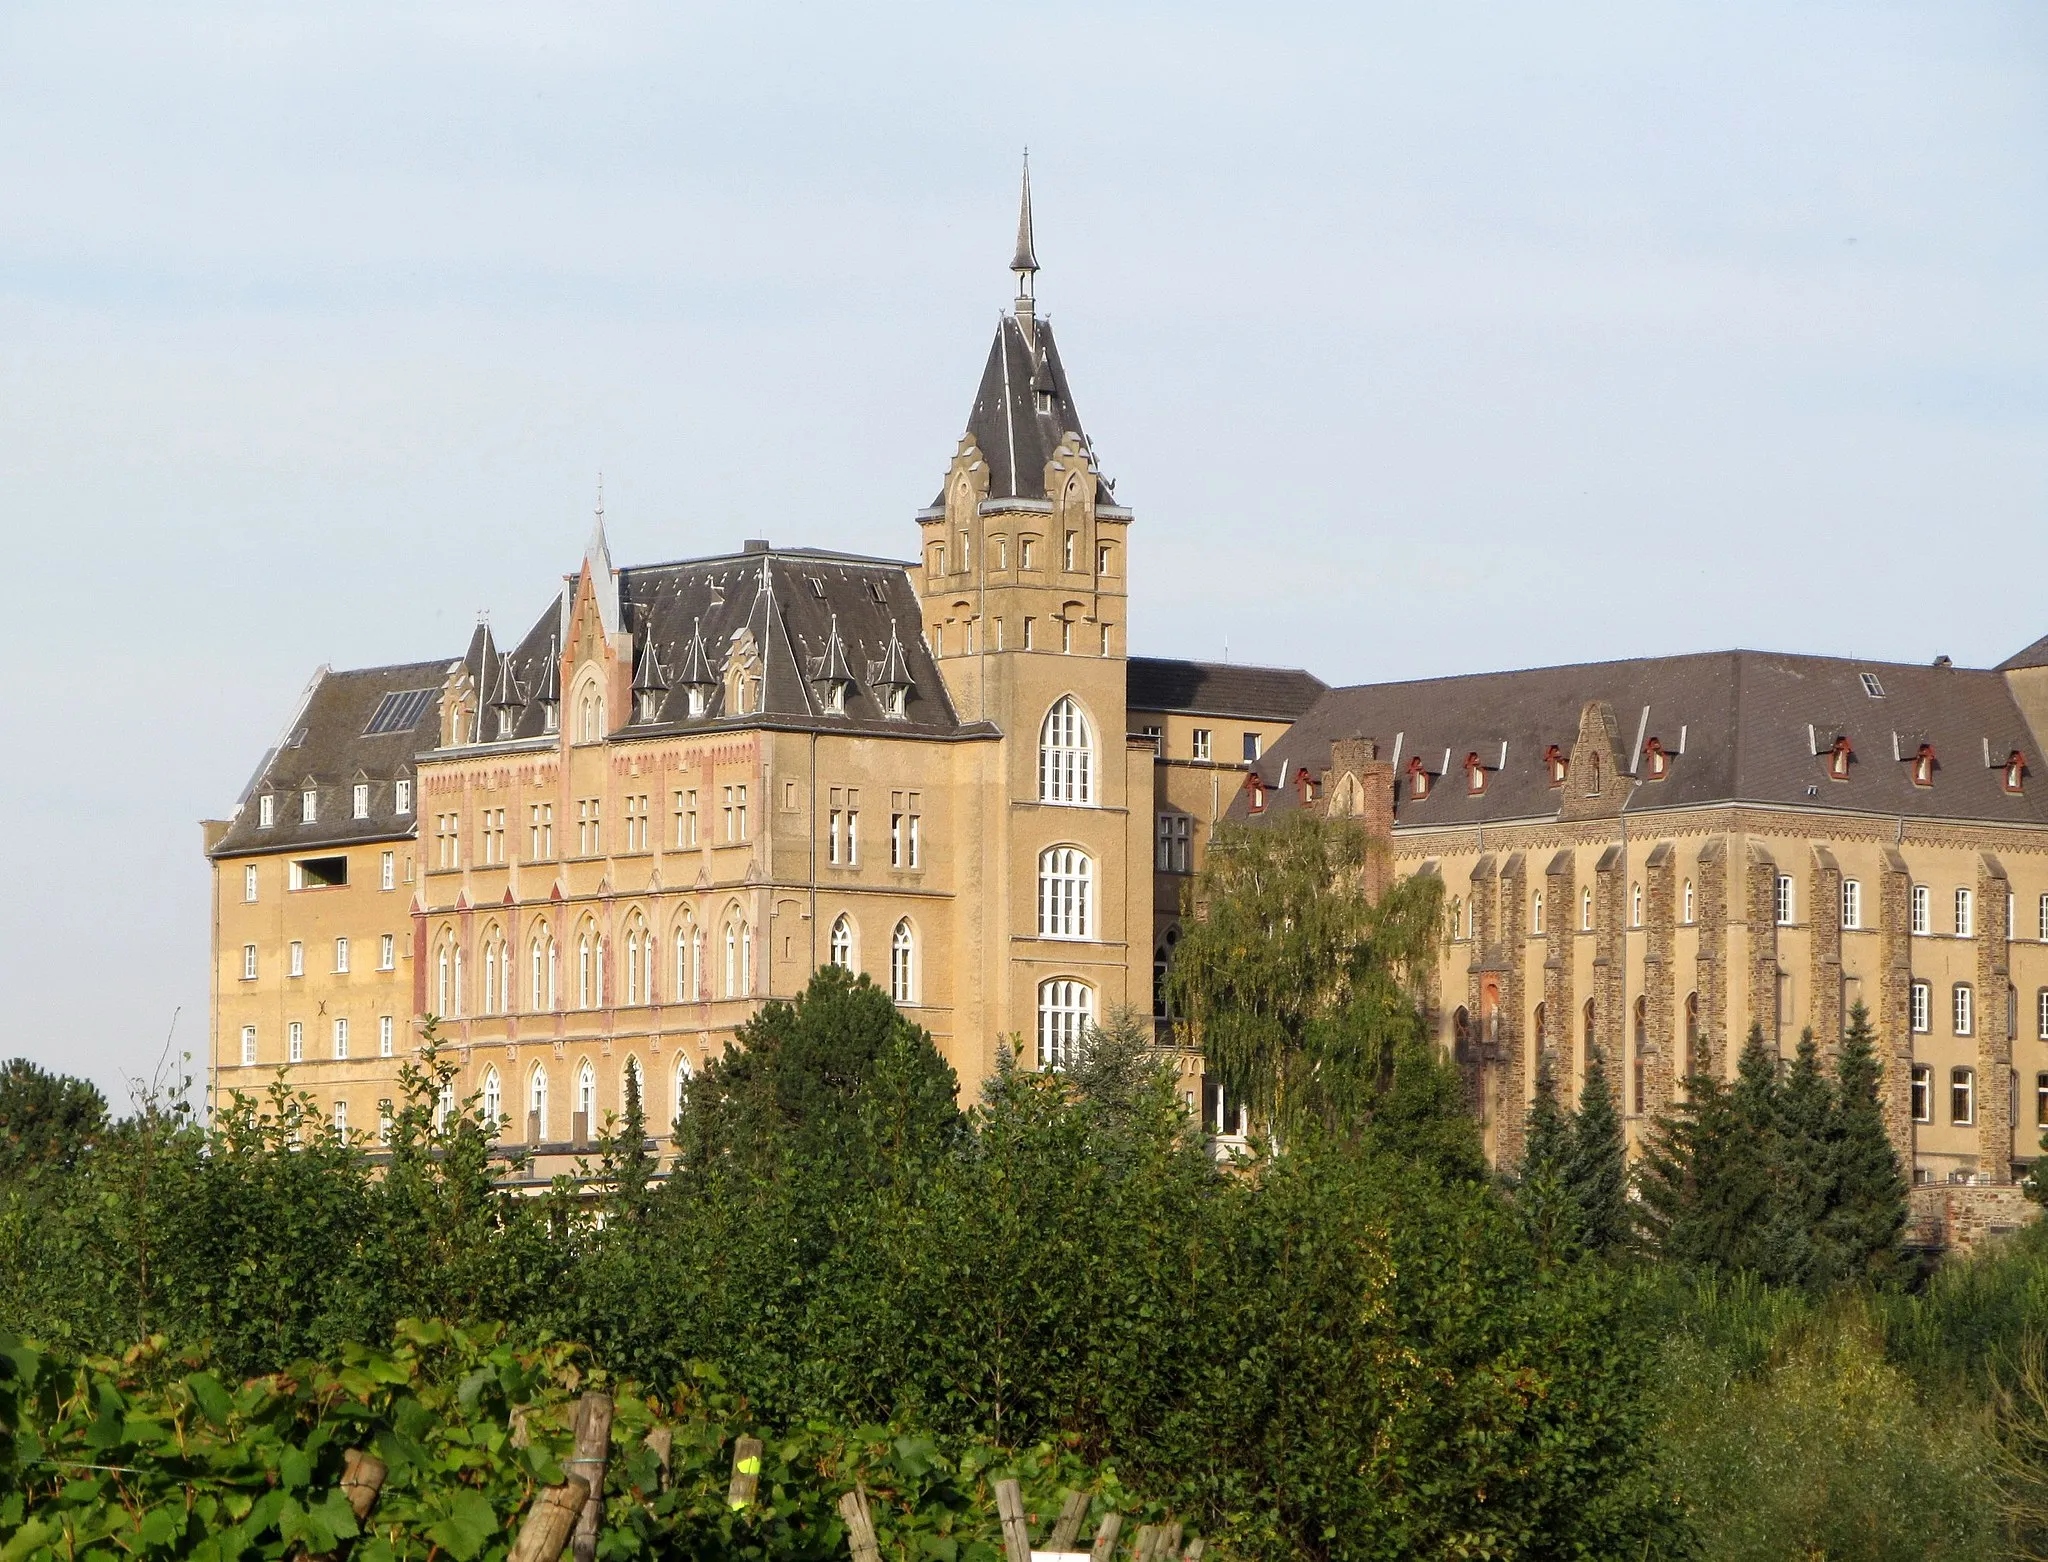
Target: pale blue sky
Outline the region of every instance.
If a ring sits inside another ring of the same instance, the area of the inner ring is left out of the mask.
[[[203,1052],[208,926],[197,819],[226,810],[312,669],[456,654],[480,607],[523,625],[578,556],[600,467],[615,553],[629,563],[724,549],[746,535],[903,555],[955,442],[1009,279],[1018,147],[1034,149],[1041,287],[1098,453],[1133,508],[1134,648],[1306,665],[1334,683],[1736,645],[1987,663],[2048,630],[2048,154],[2048,8],[2029,4],[1626,4],[838,6],[0,5],[0,520],[16,585],[0,796],[13,862],[0,908],[0,1053],[23,1052],[111,1084],[151,1064],[179,1005],[178,1044]]]

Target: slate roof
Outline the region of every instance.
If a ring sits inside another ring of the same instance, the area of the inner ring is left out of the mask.
[[[1127,706],[1132,712],[1184,713],[1285,721],[1297,719],[1327,690],[1327,684],[1304,670],[1133,656],[1127,662]]]
[[[414,755],[433,746],[438,736],[441,689],[454,657],[342,672],[320,671],[280,743],[265,754],[226,832],[210,853],[216,857],[314,848],[412,836],[418,808],[401,815],[395,809],[395,780],[412,777]],[[399,728],[374,734],[366,731],[387,695],[416,694],[417,717]],[[353,819],[353,786],[360,780],[370,785],[369,818]],[[317,791],[317,818],[309,823],[301,821],[301,794],[309,781]],[[267,791],[275,795],[274,824],[264,829],[256,799]]]
[[[993,729],[959,721],[922,634],[922,618],[907,571],[901,562],[800,548],[766,550],[620,570],[617,579],[622,621],[633,635],[636,692],[654,695],[654,717],[624,724],[611,712],[614,737],[767,725],[825,731],[924,736],[979,734]],[[487,640],[473,644],[465,660],[487,697],[482,744],[548,737],[540,690],[549,683],[565,631],[564,597],[556,597],[515,647],[500,654]],[[760,711],[738,715],[726,709],[723,672],[741,634],[751,635],[761,661],[762,703]],[[903,718],[887,717],[877,686],[893,678],[908,681]],[[499,741],[493,705],[502,684],[516,692],[510,738]],[[828,712],[820,684],[850,674],[843,714]],[[689,718],[688,684],[708,678],[706,716]],[[836,623],[838,655],[829,654]]]
[[[1070,432],[1088,442],[1073,402],[1050,323],[1041,319],[1035,326],[1036,351],[1013,315],[1002,316],[965,429],[990,465],[989,499],[1047,500],[1043,470],[1062,439]],[[1100,503],[1113,509],[1117,503],[1107,481]],[[933,508],[944,507],[944,490],[933,500]],[[1037,393],[1051,391],[1049,406]]]
[[[1624,769],[1636,770],[1643,741],[1655,737],[1671,757],[1668,776],[1637,788],[1628,812],[1731,802],[1879,814],[2048,825],[2048,766],[1999,672],[1738,650],[1329,689],[1254,767],[1266,783],[1269,814],[1299,806],[1292,781],[1302,767],[1319,777],[1337,738],[1374,738],[1381,758],[1396,759],[1396,825],[1411,828],[1556,817],[1563,793],[1549,785],[1543,754],[1552,743],[1570,755],[1585,702],[1604,699],[1614,711]],[[1831,781],[1813,747],[1827,748],[1837,734],[1849,737],[1854,754],[1847,781]],[[1491,771],[1506,743],[1506,762],[1477,797],[1468,793],[1462,762],[1473,751]],[[1915,787],[1906,762],[1924,741],[1933,745],[1937,761],[1932,788]],[[2001,766],[2013,748],[2022,751],[2030,767],[2022,794],[2005,792]],[[1420,801],[1410,796],[1404,772],[1418,754],[1438,781]],[[1864,673],[1876,676],[1884,696],[1874,699],[1862,686]],[[1246,811],[1242,792],[1232,814]]]
[[[1998,664],[1996,670],[2003,672],[2044,666],[2048,666],[2048,636],[2044,636]]]

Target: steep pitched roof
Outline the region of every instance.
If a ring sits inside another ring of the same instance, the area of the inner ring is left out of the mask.
[[[2048,666],[2048,636],[2044,636],[1997,664],[1996,671],[2003,672],[2044,666]]]
[[[1130,657],[1127,664],[1127,707],[1132,711],[1236,716],[1273,721],[1294,720],[1308,710],[1328,686],[1305,670],[1156,658]]]
[[[1047,499],[1043,470],[1062,439],[1070,432],[1088,441],[1075,408],[1050,324],[1042,320],[1035,324],[1036,350],[1016,318],[1005,314],[999,324],[965,429],[988,462],[990,471],[989,499]],[[944,505],[943,491],[934,501],[935,507]],[[1113,504],[1115,499],[1105,493],[1102,503]]]
[[[896,562],[800,548],[769,550],[625,569],[618,576],[623,619],[632,629],[638,693],[655,696],[653,718],[628,722],[624,732],[647,735],[759,724],[926,736],[964,731],[922,636],[922,617],[905,567]],[[547,687],[558,643],[560,598],[543,611],[518,646],[504,654],[515,687],[537,692]],[[729,657],[745,635],[760,657],[761,709],[743,714],[726,710],[723,674]],[[875,681],[860,674],[885,661],[909,684],[902,718],[886,716]],[[508,742],[546,736],[545,715],[536,696],[518,708]],[[845,676],[852,682],[843,714],[826,712],[815,683],[829,663],[829,676]],[[691,720],[685,690],[692,682],[710,686],[707,714]]]
[[[433,747],[439,732],[441,686],[454,657],[431,661],[328,673],[318,677],[291,729],[264,758],[234,819],[210,855],[217,857],[269,851],[298,850],[372,840],[409,837],[414,833],[416,810],[400,814],[395,807],[395,780],[411,776],[414,756]],[[369,818],[353,818],[353,786],[360,781],[370,785]],[[317,819],[302,822],[300,794],[309,783],[317,793]],[[254,800],[267,792],[275,796],[273,824],[264,829]]]
[[[1555,817],[1564,794],[1550,785],[1543,754],[1554,743],[1569,755],[1586,702],[1604,700],[1615,714],[1624,771],[1638,772],[1643,744],[1655,737],[1671,757],[1666,778],[1637,787],[1628,812],[1735,802],[1883,815],[2048,824],[2048,768],[1999,672],[1738,650],[1330,689],[1255,766],[1266,786],[1269,813],[1297,806],[1291,780],[1302,767],[1319,775],[1334,740],[1366,736],[1397,769],[1396,828]],[[1831,781],[1819,754],[1838,735],[1849,737],[1854,754],[1847,781]],[[2014,748],[2025,754],[2032,769],[2023,794],[2005,792],[2001,764]],[[1934,786],[1914,786],[1908,761],[1923,741],[1936,749]],[[1416,755],[1440,782],[1423,799],[1413,798],[1402,774]],[[1475,751],[1489,771],[1485,792],[1470,795],[1458,766]],[[1882,697],[1866,693],[1864,674],[1876,678]]]

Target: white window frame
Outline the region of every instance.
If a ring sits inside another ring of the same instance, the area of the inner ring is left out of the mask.
[[[1643,891],[1640,882],[1631,884],[1631,927],[1640,928],[1643,922]]]
[[[303,1061],[304,1053],[303,1022],[294,1020],[288,1024],[288,1062],[298,1063]]]
[[[256,903],[258,899],[259,879],[259,870],[255,864],[247,864],[244,869],[243,903],[248,904]]]
[[[1068,806],[1087,806],[1095,802],[1092,726],[1078,701],[1071,695],[1062,695],[1050,705],[1039,732],[1039,802]]]
[[[900,1005],[907,1005],[916,1003],[916,964],[915,935],[907,918],[898,921],[891,935],[890,987],[892,1001]]]
[[[1931,1034],[1931,983],[1923,980],[1915,980],[1909,984],[1909,1027],[1913,1034]]]
[[[1928,886],[1921,884],[1913,884],[1909,893],[1909,925],[1911,934],[1915,936],[1929,936],[1931,929],[1931,892]]]
[[[1970,983],[1955,983],[1952,988],[1952,1011],[1953,1033],[1960,1038],[1974,1035],[1974,990]]]
[[[410,779],[398,779],[394,784],[394,811],[400,815],[412,813],[412,794],[413,784]]]
[[[1775,883],[1775,918],[1777,925],[1784,926],[1794,925],[1796,914],[1796,888],[1793,876],[1786,874],[1778,874]]]
[[[1919,1123],[1930,1123],[1932,1119],[1932,1067],[1925,1064],[1916,1064],[1912,1066],[1910,1086],[1909,1111],[1912,1121]]]
[[[828,963],[849,971],[853,970],[853,937],[851,921],[846,914],[842,913],[835,918],[828,935]]]
[[[350,966],[350,952],[349,939],[345,936],[340,936],[335,939],[334,960],[334,970],[336,974],[348,974]]]
[[[379,969],[383,971],[395,970],[395,935],[389,933],[380,936],[380,946]]]
[[[395,1022],[394,1017],[387,1015],[379,1018],[379,1057],[388,1058],[394,1056],[395,1042]]]
[[[367,820],[370,816],[370,789],[368,783],[354,783],[352,790],[352,817],[357,820]]]
[[[1594,898],[1592,889],[1587,887],[1582,890],[1580,932],[1589,932],[1593,930],[1594,912]]]
[[[275,797],[266,793],[258,798],[258,828],[272,828],[275,823]]]
[[[317,789],[309,788],[301,791],[301,803],[300,822],[305,823],[317,822],[318,810],[318,796]]]
[[[338,1061],[346,1061],[349,1056],[350,1037],[349,1032],[349,1020],[345,1017],[335,1017],[332,1023],[332,1057]]]
[[[243,959],[242,980],[256,980],[258,972],[258,962],[257,945],[253,943],[243,945]]]
[[[1093,938],[1093,862],[1087,852],[1075,845],[1054,845],[1041,852],[1039,860],[1039,937],[1067,940],[1087,940]]]
[[[381,853],[380,862],[380,888],[386,892],[395,889],[396,879],[395,851],[388,850]]]
[[[1204,728],[1193,728],[1191,732],[1191,758],[1198,762],[1211,762],[1213,745],[1213,730]]]
[[[1842,928],[1846,930],[1860,930],[1862,926],[1861,913],[1861,886],[1858,880],[1845,878],[1842,882]]]
[[[1038,991],[1038,1067],[1058,1071],[1077,1058],[1079,1043],[1093,1022],[1093,990],[1086,982],[1070,977],[1054,977],[1040,983]]]
[[[1690,926],[1695,921],[1695,895],[1693,882],[1688,878],[1683,883],[1683,923]]]
[[[1954,935],[1958,938],[1969,938],[1974,936],[1974,892],[1966,887],[1958,887],[1954,893]]]
[[[302,941],[292,940],[288,947],[288,974],[292,977],[304,977],[304,946]]]
[[[1974,1125],[1975,1090],[1974,1070],[1965,1066],[1951,1068],[1949,1087],[1950,1101],[1950,1124],[1958,1126]],[[1958,1100],[1962,1105],[1962,1111],[1957,1113]]]
[[[257,1062],[257,1027],[253,1025],[245,1025],[241,1027],[240,1040],[240,1061],[243,1066],[251,1066]]]

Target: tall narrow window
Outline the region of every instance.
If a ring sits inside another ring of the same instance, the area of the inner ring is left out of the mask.
[[[1581,902],[1581,931],[1591,932],[1593,926],[1593,915],[1594,899],[1592,890],[1589,886],[1582,891]]]
[[[1093,801],[1092,770],[1092,743],[1088,723],[1075,699],[1065,695],[1054,703],[1041,726],[1039,760],[1039,796],[1042,803],[1085,804]]]
[[[546,1141],[548,1129],[548,1096],[547,1077],[543,1068],[536,1063],[530,1075],[528,1103],[528,1136],[530,1142],[538,1144]]]
[[[1842,897],[1841,926],[1847,930],[1861,929],[1861,887],[1859,881],[1845,878],[1842,883]]]
[[[304,1045],[303,1022],[293,1021],[288,1024],[288,1061],[295,1063],[303,1061]]]
[[[1640,882],[1631,885],[1631,927],[1641,927],[1643,918],[1643,892]]]
[[[1910,892],[1910,931],[1916,935],[1928,935],[1931,931],[1931,892],[1926,885],[1914,884]]]
[[[396,881],[395,852],[387,850],[380,854],[380,889],[386,891],[394,889]]]
[[[2048,1040],[2048,986],[2037,991],[2037,1038],[2043,1040]]]
[[[412,812],[412,796],[413,784],[410,779],[399,779],[394,784],[394,811],[402,815]]]
[[[272,828],[275,821],[275,799],[273,795],[265,794],[258,799],[258,828]]]
[[[348,937],[339,937],[335,940],[334,957],[334,971],[338,974],[347,974],[350,967],[350,951]]]
[[[1695,905],[1693,881],[1686,879],[1683,884],[1682,894],[1683,922],[1689,926],[1695,919]]]
[[[253,943],[243,945],[242,980],[254,980],[258,973],[258,946]]]
[[[334,1018],[332,1029],[332,1037],[333,1057],[337,1060],[346,1060],[349,1056],[349,1021],[345,1018]]]
[[[1050,848],[1041,854],[1039,866],[1039,934],[1045,937],[1084,939],[1092,936],[1092,865],[1088,856],[1077,848],[1064,846]]]
[[[594,1007],[594,966],[592,941],[587,933],[578,939],[578,1008],[587,1009]]]
[[[379,1057],[389,1058],[394,1055],[395,1040],[395,1022],[393,1017],[387,1015],[379,1018]]]
[[[365,783],[355,783],[352,788],[352,817],[357,820],[368,819],[370,814],[369,803],[370,787]]]
[[[1969,888],[1958,888],[1954,893],[1954,935],[1962,939],[1974,935],[1974,894]]]
[[[595,1071],[587,1059],[579,1068],[576,1110],[581,1119],[583,1134],[589,1135],[595,1127],[596,1086]]]
[[[1910,983],[1909,994],[1909,1025],[1914,1033],[1925,1034],[1931,1032],[1931,985],[1923,980]]]
[[[1539,936],[1545,934],[1544,913],[1544,893],[1540,889],[1533,892],[1531,902],[1531,933]]]
[[[1042,983],[1039,988],[1038,1062],[1042,1069],[1061,1069],[1078,1059],[1081,1042],[1092,1019],[1093,992],[1085,983],[1069,978],[1056,978]]]
[[[251,1024],[241,1028],[241,1038],[240,1061],[244,1066],[253,1065],[257,1060],[257,1028]]]
[[[254,865],[246,865],[244,871],[243,897],[244,903],[255,903],[258,898],[259,869]]]
[[[1927,1123],[1932,1121],[1931,1097],[1932,1081],[1932,1069],[1927,1065],[1914,1065],[1911,1072],[1910,1112],[1915,1123]]]
[[[1589,998],[1585,1003],[1583,1009],[1583,1047],[1582,1064],[1590,1060],[1594,1054],[1597,1044],[1597,1013],[1595,1001]]]
[[[891,998],[897,1004],[908,1004],[915,1001],[915,957],[914,936],[907,920],[898,921],[891,938]]]
[[[288,971],[291,976],[301,978],[304,974],[304,946],[302,941],[294,940],[288,945]]]
[[[1951,1070],[1950,1122],[1957,1125],[1967,1125],[1974,1122],[1974,1071],[1965,1067],[1958,1067]]]
[[[1701,1063],[1699,1046],[1700,1032],[1700,1005],[1699,996],[1696,991],[1688,994],[1685,1003],[1685,1055],[1683,1061],[1685,1074],[1689,1077],[1700,1071]]]
[[[1794,880],[1791,876],[1781,874],[1776,877],[1775,900],[1775,920],[1780,925],[1791,925],[1794,921],[1796,905]]]
[[[831,928],[828,943],[830,963],[843,969],[852,970],[852,927],[847,917],[842,914],[835,919]]]
[[[2048,1127],[2048,1073],[2037,1073],[2035,1089],[2036,1096],[2035,1109],[2035,1123],[2037,1127]]]
[[[1969,984],[1959,983],[1954,985],[1952,997],[1953,1017],[1953,1033],[1959,1037],[1972,1035],[1974,1023],[1974,990]]]

